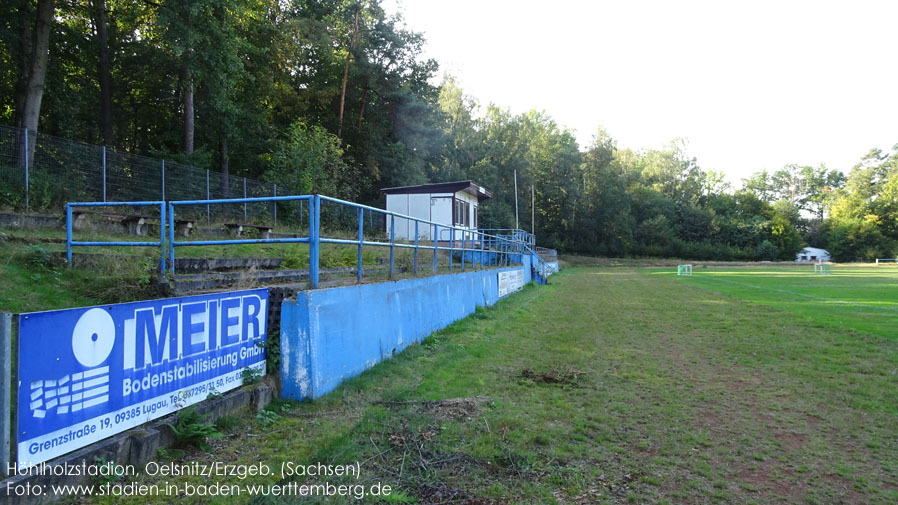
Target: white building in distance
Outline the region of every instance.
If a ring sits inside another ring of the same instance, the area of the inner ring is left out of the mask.
[[[474,230],[478,227],[478,210],[480,203],[492,196],[490,191],[470,180],[388,188],[381,189],[381,193],[386,194],[386,210],[397,213],[436,223],[441,227],[452,226]],[[407,219],[395,218],[395,239],[406,240],[415,240],[415,221]],[[418,239],[433,240],[433,226],[418,222]],[[438,232],[438,240],[447,241],[451,238],[448,229]],[[456,232],[454,240],[470,239],[472,235],[462,232]],[[391,220],[388,215],[386,226],[388,235],[391,230]]]
[[[827,262],[831,261],[830,253],[824,249],[809,247],[804,247],[796,256],[796,262]]]

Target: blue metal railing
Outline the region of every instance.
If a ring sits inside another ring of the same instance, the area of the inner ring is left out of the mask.
[[[141,202],[70,202],[66,204],[66,226],[67,246],[66,251],[68,266],[72,268],[72,248],[76,246],[115,246],[160,247],[160,270],[163,274],[166,270],[165,257],[165,230],[166,216],[165,201],[143,201]],[[116,207],[114,206],[133,207],[159,206],[160,214],[160,240],[155,242],[143,241],[73,241],[73,208],[78,207]]]
[[[304,243],[317,244],[317,233],[319,217],[318,202],[308,195],[293,196],[227,199],[192,200],[172,201],[168,202],[169,256],[170,272],[175,274],[175,248],[185,246],[218,245],[283,243]],[[271,238],[249,239],[208,240],[193,240],[178,242],[175,238],[175,207],[189,205],[240,204],[263,202],[285,202],[292,201],[308,202],[309,208],[309,214],[310,232],[308,237]],[[317,245],[310,248],[310,270],[314,268],[317,276],[318,258],[318,250]]]
[[[174,276],[176,248],[187,246],[284,243],[309,243],[309,280],[312,287],[319,287],[321,243],[357,246],[357,259],[356,276],[360,282],[363,274],[362,250],[364,246],[389,247],[389,277],[393,279],[395,271],[395,254],[397,249],[413,249],[413,266],[415,275],[419,274],[421,251],[432,251],[432,272],[438,272],[438,256],[440,251],[448,251],[449,271],[454,271],[457,254],[461,270],[499,266],[522,264],[524,254],[530,254],[538,259],[537,271],[545,277],[545,263],[532,249],[533,236],[522,230],[500,229],[491,230],[473,229],[447,225],[356,203],[320,195],[298,195],[273,197],[141,202],[96,202],[67,204],[68,261],[71,267],[71,246],[108,246],[119,245],[160,247],[161,253],[160,263],[162,271],[166,271],[166,245],[168,270]],[[209,206],[220,204],[274,203],[298,200],[308,206],[309,224],[308,237],[241,239],[193,240],[177,241],[176,236],[176,207],[197,205]],[[113,206],[117,205],[132,206],[160,206],[160,242],[77,242],[72,240],[72,206]],[[322,201],[355,210],[357,221],[357,238],[349,239],[322,236],[321,221],[321,209]],[[365,213],[383,216],[388,227],[389,241],[375,240],[365,237]],[[397,240],[396,222],[414,223],[414,238],[405,241]],[[504,232],[492,234],[487,231]],[[168,229],[166,242],[166,222]]]
[[[449,271],[454,270],[454,255],[459,253],[463,272],[469,263],[472,268],[497,265],[501,266],[521,262],[522,244],[516,243],[509,237],[487,234],[482,231],[450,226],[381,209],[321,195],[302,195],[296,196],[207,200],[189,200],[168,202],[169,239],[169,257],[170,273],[175,274],[175,249],[180,246],[195,245],[214,245],[260,243],[308,243],[310,248],[309,273],[310,285],[318,287],[320,275],[320,246],[325,243],[357,246],[356,276],[361,281],[364,269],[362,262],[362,247],[367,246],[390,247],[389,274],[392,279],[395,272],[395,254],[397,249],[413,249],[414,274],[419,274],[421,251],[433,251],[433,272],[438,270],[438,251],[449,251]],[[211,240],[199,241],[177,241],[174,232],[176,206],[271,202],[280,201],[308,201],[309,221],[309,237],[266,239]],[[321,236],[321,202],[330,202],[356,211],[358,236],[354,240]],[[384,216],[389,226],[389,242],[365,239],[365,212]],[[414,223],[414,237],[411,243],[396,241],[396,223],[398,219]],[[451,232],[448,247],[441,245],[441,232]],[[461,247],[456,244],[455,236],[462,233]],[[421,236],[437,237],[422,243]],[[422,233],[425,226],[428,232]]]

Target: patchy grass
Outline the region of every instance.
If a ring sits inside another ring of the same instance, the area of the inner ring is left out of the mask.
[[[770,303],[755,303],[705,289],[699,276],[686,280],[652,270],[575,268],[552,277],[553,285],[531,287],[438,333],[348,382],[326,397],[311,403],[278,402],[263,419],[248,415],[230,422],[232,430],[224,439],[212,441],[213,451],[177,454],[179,462],[265,463],[278,470],[283,462],[360,464],[360,480],[329,478],[331,483],[387,484],[398,490],[388,498],[367,497],[366,502],[495,504],[502,503],[898,503],[898,447],[894,429],[898,412],[898,355],[895,340],[853,327],[849,320],[841,328]],[[322,477],[274,477],[222,478],[228,484],[295,482],[320,484]],[[255,498],[254,503],[344,503],[352,499]],[[178,503],[245,503],[246,495],[232,498],[180,497]],[[141,482],[210,483],[201,477],[161,478],[141,477]],[[97,503],[146,503],[148,499],[97,499]]]

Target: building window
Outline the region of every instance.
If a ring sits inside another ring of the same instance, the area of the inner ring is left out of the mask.
[[[474,205],[473,210],[473,228],[478,228],[478,207]]]
[[[470,207],[467,201],[455,200],[454,219],[454,225],[468,227],[470,226]]]

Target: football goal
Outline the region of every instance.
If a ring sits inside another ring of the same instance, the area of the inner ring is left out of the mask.
[[[814,263],[814,273],[820,275],[831,275],[831,265],[826,263]]]
[[[894,263],[898,264],[898,258],[879,258],[875,260],[877,266],[881,264],[882,263]]]
[[[693,271],[692,265],[688,264],[683,264],[685,265],[680,265],[678,266],[677,275],[680,276],[691,276],[692,274],[692,269]]]

